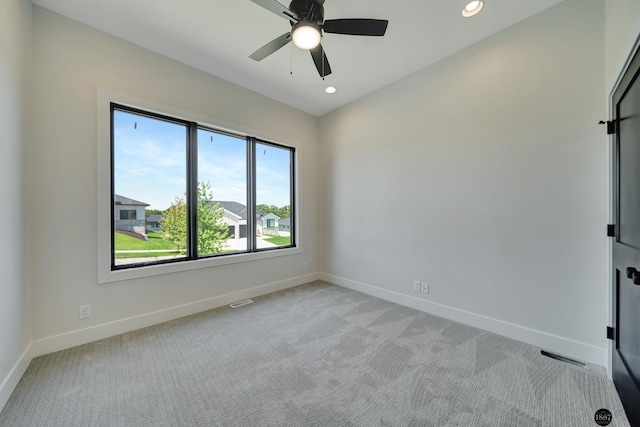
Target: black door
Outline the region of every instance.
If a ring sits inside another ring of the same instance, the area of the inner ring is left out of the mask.
[[[614,342],[612,356],[613,378],[629,419],[632,426],[640,426],[640,77],[640,51],[635,56],[614,94],[613,100],[616,129],[614,151],[613,179],[614,185],[614,213],[616,220],[616,237],[613,246],[613,290]]]

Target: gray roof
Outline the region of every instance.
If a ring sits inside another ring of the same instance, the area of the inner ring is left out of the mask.
[[[119,195],[115,194],[117,195],[114,195],[114,201],[116,205],[123,205],[142,206],[150,206],[149,204]]]
[[[213,201],[213,203],[218,203],[220,207],[224,209],[229,212],[233,213],[237,215],[242,219],[246,219],[247,215],[247,207],[239,202],[231,201]],[[265,213],[261,211],[256,211],[256,218],[260,219],[269,214],[270,213]],[[279,219],[277,215],[275,216]]]
[[[150,216],[146,218],[147,223],[148,222],[159,222],[164,216],[165,215],[157,214],[148,215]]]
[[[280,220],[279,221],[279,225],[290,225],[290,218],[285,218]]]
[[[242,219],[246,219],[247,214],[247,210],[246,206],[238,202],[232,201],[214,201],[214,203],[218,203],[220,207],[224,209],[229,212],[233,213],[237,215]]]
[[[269,212],[265,212],[257,211],[257,219],[261,219],[269,215],[272,215],[279,220],[280,220],[280,217],[274,213]]]

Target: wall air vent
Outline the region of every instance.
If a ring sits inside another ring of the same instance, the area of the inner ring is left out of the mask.
[[[560,355],[548,352],[542,349],[541,354],[544,356],[560,361],[567,363],[584,368],[586,368],[586,364]]]

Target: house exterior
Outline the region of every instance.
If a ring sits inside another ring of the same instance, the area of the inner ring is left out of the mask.
[[[247,207],[239,202],[231,201],[213,201],[219,204],[220,208],[224,209],[224,214],[223,219],[229,227],[229,237],[234,239],[247,238]],[[256,229],[258,235],[264,234],[275,235],[279,235],[279,223],[280,219],[277,215],[270,213],[265,213],[258,211],[256,215]]]
[[[150,204],[115,194],[114,198],[114,213],[115,229],[117,230],[133,232],[142,235],[146,235],[145,209]]]
[[[160,221],[164,216],[160,214],[153,214],[146,218],[146,230],[147,232],[156,231],[160,231],[161,229],[160,225]]]
[[[220,207],[224,210],[223,221],[228,225],[229,229],[228,236],[233,239],[246,238],[247,236],[247,210],[246,206],[238,202],[232,201],[214,201],[214,203],[218,203]]]
[[[290,224],[290,218],[285,218],[278,221],[278,228],[280,232],[289,233],[290,233],[291,229]]]
[[[280,218],[276,215],[272,213],[263,214],[262,212],[258,212],[257,217],[257,224],[258,234],[279,235],[279,222]]]
[[[151,215],[144,221],[145,213],[145,208],[148,204],[121,196],[116,196],[116,210],[115,214],[117,230],[133,231],[139,234],[144,234],[144,232],[134,231],[139,229],[138,227],[143,226],[146,232],[161,230],[160,221],[164,215],[156,214]],[[247,207],[239,202],[231,201],[213,201],[214,205],[217,203],[224,212],[222,219],[229,229],[228,236],[233,239],[247,238]],[[279,235],[279,231],[289,231],[290,227],[287,219],[281,227],[281,219],[276,215],[272,213],[264,213],[259,211],[256,215],[256,224],[257,234]]]

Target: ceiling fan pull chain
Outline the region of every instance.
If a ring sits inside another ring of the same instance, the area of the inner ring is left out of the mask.
[[[293,44],[291,44],[290,47],[290,75],[293,75]]]

